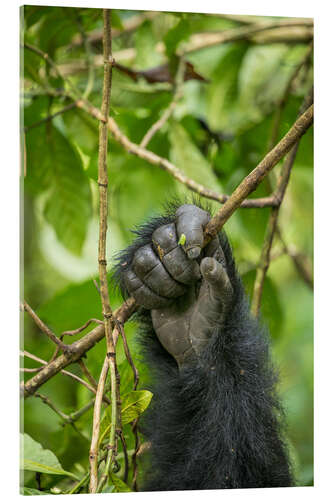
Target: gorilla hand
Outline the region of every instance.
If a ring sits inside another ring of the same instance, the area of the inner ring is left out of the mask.
[[[126,263],[121,276],[128,293],[132,295],[141,306],[150,310],[154,329],[159,340],[163,346],[176,360],[179,366],[193,362],[198,358],[215,331],[220,330],[223,325],[232,299],[233,291],[226,269],[224,255],[217,236],[203,249],[203,231],[210,218],[209,213],[194,205],[185,204],[178,208],[174,222],[160,226],[152,233],[151,242],[140,247],[136,250],[130,263]],[[185,240],[184,245],[179,245],[179,241]]]

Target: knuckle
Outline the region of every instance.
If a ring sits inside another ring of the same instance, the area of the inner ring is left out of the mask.
[[[141,274],[150,271],[156,264],[153,252],[150,245],[146,245],[139,248],[136,252],[133,259],[133,268],[137,274]]]
[[[177,241],[175,225],[176,224],[172,223],[160,227],[155,230],[152,236],[152,240],[161,260],[164,257],[165,253],[169,252],[174,249],[177,245]]]

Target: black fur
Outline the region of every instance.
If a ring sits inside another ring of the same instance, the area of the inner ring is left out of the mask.
[[[287,451],[283,436],[283,412],[275,389],[277,377],[270,360],[269,341],[266,333],[250,313],[248,301],[234,263],[230,246],[225,233],[220,233],[220,241],[226,258],[228,272],[234,291],[233,302],[222,331],[216,331],[209,346],[203,354],[203,363],[191,366],[179,371],[176,362],[164,349],[154,333],[149,311],[142,310],[136,315],[140,325],[139,338],[145,362],[149,365],[152,380],[149,388],[154,394],[152,402],[143,419],[142,431],[151,445],[151,460],[142,489],[146,491],[292,486],[293,482]],[[152,219],[135,231],[137,237],[134,243],[120,254],[115,276],[122,287],[121,271],[129,265],[137,248],[150,242],[152,232],[159,226],[173,221],[177,204],[169,206],[165,216]]]

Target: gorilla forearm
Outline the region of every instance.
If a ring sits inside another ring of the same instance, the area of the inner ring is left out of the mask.
[[[143,490],[167,490],[291,486],[292,481],[286,448],[283,440],[281,428],[281,407],[275,391],[276,376],[270,362],[268,339],[256,320],[250,315],[248,303],[240,278],[236,270],[228,240],[223,233],[219,239],[224,256],[224,263],[233,291],[231,303],[225,310],[222,326],[217,322],[210,339],[204,346],[198,358],[178,366],[174,357],[166,351],[156,335],[149,310],[142,308],[137,317],[141,327],[139,337],[145,359],[151,370],[151,390],[154,395],[152,403],[144,418],[142,431],[151,443],[151,463]],[[175,221],[176,206],[167,216],[151,220],[137,232],[137,239],[120,257],[117,273],[123,288],[124,269],[131,265],[136,252],[139,248],[150,243],[155,229]]]

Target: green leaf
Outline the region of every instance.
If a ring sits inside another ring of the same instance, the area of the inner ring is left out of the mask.
[[[122,424],[124,425],[131,422],[140,416],[146,409],[149,405],[153,395],[150,391],[144,390],[139,391],[133,391],[125,395],[122,402],[122,413],[121,411]]]
[[[243,122],[246,114],[239,109],[238,82],[240,69],[242,65],[244,57],[248,49],[247,43],[240,43],[238,44],[231,44],[226,52],[222,53],[218,64],[211,77],[211,84],[208,89],[207,96],[207,116],[209,124],[213,131],[234,132]]]
[[[127,484],[120,479],[116,474],[112,473],[111,474],[111,482],[112,482],[114,487],[113,492],[130,492],[132,491]]]
[[[221,187],[219,182],[209,163],[198,148],[192,141],[188,133],[179,123],[173,122],[169,132],[169,138],[171,145],[171,150],[170,157],[172,162],[189,177],[199,183],[218,192],[221,192]],[[182,193],[188,189],[183,186],[176,184],[176,189]]]
[[[21,468],[25,470],[50,474],[59,475],[66,475],[78,479],[75,475],[63,469],[56,456],[49,450],[43,449],[40,443],[34,441],[28,434],[20,435],[23,442],[23,464],[21,464]]]
[[[83,111],[78,109],[73,109],[63,114],[63,119],[69,136],[73,142],[78,145],[81,150],[86,154],[92,155],[91,154],[98,151],[98,122],[89,115]]]
[[[50,495],[50,492],[48,491],[42,491],[32,488],[25,487],[21,487],[20,490],[20,494],[23,495],[27,496],[44,495]]]
[[[58,238],[64,246],[74,253],[80,254],[86,235],[88,223],[92,212],[91,205],[91,192],[88,178],[85,174],[80,156],[65,136],[50,123],[31,130],[27,133],[27,173],[26,182],[28,188],[37,193],[43,190],[48,190],[46,202],[44,208],[44,216],[54,229]]]
[[[131,422],[137,418],[146,410],[150,403],[151,399],[153,395],[150,391],[144,390],[139,391],[132,391],[125,395],[122,400],[122,409],[121,413],[122,425],[125,425]],[[100,425],[100,437],[99,442],[102,443],[105,437],[108,433],[110,429],[111,415],[111,406],[108,406],[105,411]]]

